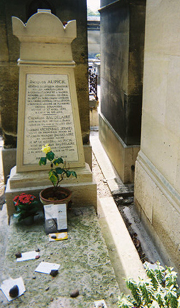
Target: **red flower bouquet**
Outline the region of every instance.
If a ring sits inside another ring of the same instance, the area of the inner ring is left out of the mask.
[[[16,196],[13,200],[15,207],[16,212],[14,215],[14,217],[18,218],[18,221],[20,221],[30,216],[35,216],[39,210],[40,208],[41,204],[37,199],[36,201],[36,197],[30,194],[21,193],[20,195]]]

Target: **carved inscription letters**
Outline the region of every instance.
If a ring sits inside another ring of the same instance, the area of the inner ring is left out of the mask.
[[[40,156],[42,155],[41,148],[45,143],[49,143],[52,149],[57,155],[61,155],[66,161],[78,161],[78,156],[73,115],[71,101],[68,78],[68,75],[31,74],[27,74],[26,87],[25,119],[24,132],[24,164],[37,164]]]

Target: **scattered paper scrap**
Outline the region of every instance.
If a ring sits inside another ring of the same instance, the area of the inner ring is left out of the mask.
[[[67,232],[61,232],[59,233],[53,233],[49,234],[49,241],[57,241],[64,240],[68,239],[68,235]]]
[[[107,308],[107,306],[104,300],[97,300],[99,301],[95,301],[94,304],[94,308]]]
[[[19,257],[15,260],[18,262],[30,260],[34,259],[38,259],[40,256],[39,252],[35,251],[28,251],[30,252],[21,253],[21,257]]]
[[[148,268],[153,270],[157,269],[158,265],[155,263],[152,264],[146,261],[147,262],[143,262],[145,263],[143,264],[145,268],[148,267]]]
[[[53,263],[45,262],[41,262],[35,270],[37,272],[45,273],[46,274],[50,274],[52,270],[58,270],[60,266],[61,265]]]
[[[2,291],[8,300],[9,301],[11,301],[22,295],[25,291],[25,288],[24,283],[22,277],[20,277],[16,279],[11,278],[4,280],[0,288],[1,288]],[[11,293],[10,290],[14,287],[15,287],[16,285],[19,290],[18,291],[18,295],[15,297],[11,297],[10,294]]]

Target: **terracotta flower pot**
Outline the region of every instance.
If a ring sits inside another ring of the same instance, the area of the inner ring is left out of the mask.
[[[67,206],[71,198],[72,194],[72,193],[69,189],[60,187],[48,187],[40,192],[40,198],[41,202],[45,205],[50,204],[60,204],[65,203]]]

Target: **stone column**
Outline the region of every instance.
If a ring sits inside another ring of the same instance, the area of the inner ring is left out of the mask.
[[[167,0],[161,1],[147,0],[146,21],[145,44],[144,75],[141,144],[141,149],[138,155],[135,170],[135,203],[140,213],[141,217],[155,242],[165,264],[172,266],[180,273],[180,165],[180,59],[180,32],[176,29],[180,29],[180,6],[179,1],[174,1],[170,2]]]

